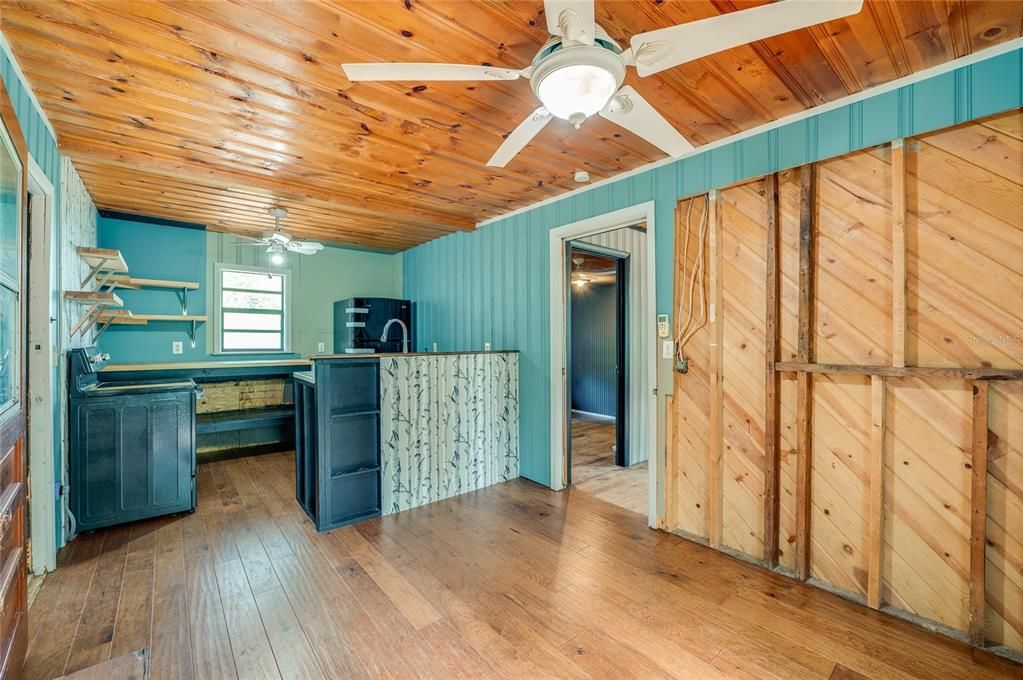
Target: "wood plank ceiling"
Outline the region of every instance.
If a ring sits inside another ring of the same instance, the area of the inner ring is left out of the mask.
[[[214,230],[259,234],[273,226],[265,210],[276,204],[290,209],[285,229],[300,236],[390,250],[404,249],[575,187],[572,174],[583,168],[598,180],[664,157],[658,150],[597,116],[578,130],[557,120],[503,170],[484,166],[501,139],[537,105],[527,82],[447,83],[350,83],[338,66],[347,61],[439,61],[523,67],[547,38],[541,1],[494,2],[400,0],[368,2],[210,0],[206,2],[96,0],[13,2],[2,0],[2,29],[57,133],[61,152],[70,156],[99,208],[205,223]],[[641,80],[631,68],[627,80],[694,144],[703,144],[1019,36],[1023,12],[1021,0],[868,0],[859,15],[734,49]],[[597,0],[597,21],[624,46],[632,34],[740,9],[760,2],[646,0],[633,2]]]

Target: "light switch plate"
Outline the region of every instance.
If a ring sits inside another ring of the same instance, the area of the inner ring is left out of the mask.
[[[325,343],[323,342],[319,342],[317,347],[317,351],[320,352],[324,352],[325,350]]]
[[[492,348],[491,343],[487,342],[485,343],[484,344],[484,351],[486,352],[490,352]]]
[[[183,354],[183,345],[182,341],[172,341],[172,354],[179,355]]]
[[[662,359],[671,359],[673,355],[674,351],[674,345],[673,341],[669,340],[663,340],[662,343]]]

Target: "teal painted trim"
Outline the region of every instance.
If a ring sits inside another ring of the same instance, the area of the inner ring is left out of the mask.
[[[404,252],[404,295],[420,304],[419,344],[428,349],[435,343],[440,350],[481,349],[483,342],[491,342],[495,348],[520,349],[521,373],[520,387],[521,475],[543,484],[550,484],[549,267],[549,229],[650,200],[655,200],[656,240],[656,300],[658,311],[671,314],[673,282],[673,215],[677,199],[758,176],[948,126],[1022,106],[1023,50],[1017,49],[779,127],[530,209],[485,225],[471,233],[456,233]],[[485,290],[493,307],[485,311],[474,296]]]

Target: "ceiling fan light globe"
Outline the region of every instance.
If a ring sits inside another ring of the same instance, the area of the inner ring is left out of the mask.
[[[568,64],[552,70],[544,75],[536,87],[537,96],[552,115],[571,122],[577,126],[584,120],[602,109],[618,88],[619,80],[614,73],[599,64]]]

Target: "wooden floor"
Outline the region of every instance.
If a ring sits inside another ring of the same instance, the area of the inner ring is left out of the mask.
[[[648,513],[648,493],[649,483],[647,466],[645,462],[628,467],[617,466],[614,461],[615,423],[576,414],[572,416],[572,482],[575,489],[634,512],[646,517]]]
[[[327,534],[316,534],[293,500],[292,455],[277,454],[207,464],[199,468],[199,512],[81,536],[61,556],[62,566],[46,580],[29,616],[31,638],[25,679],[51,678],[150,646],[152,679],[289,677],[294,678],[779,678],[1020,678],[1021,667],[674,536],[647,529],[643,517],[574,490],[556,494],[522,479]]]

